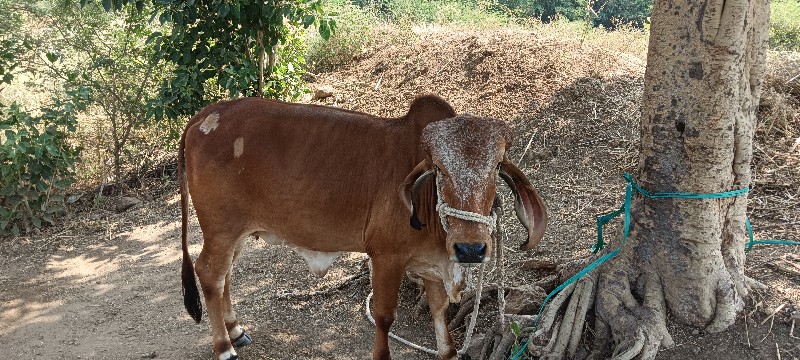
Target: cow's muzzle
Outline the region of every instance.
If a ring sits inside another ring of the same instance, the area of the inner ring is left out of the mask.
[[[456,258],[459,263],[482,263],[485,259],[487,246],[483,243],[455,243],[454,246],[455,254]]]

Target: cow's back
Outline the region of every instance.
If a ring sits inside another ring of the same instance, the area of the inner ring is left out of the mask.
[[[186,168],[189,190],[205,235],[243,236],[255,232],[265,232],[304,248],[320,251],[363,251],[365,227],[375,204],[401,210],[397,195],[398,186],[419,159],[417,132],[407,118],[383,119],[355,112],[320,106],[294,104],[254,98],[214,104],[192,119],[185,133]]]

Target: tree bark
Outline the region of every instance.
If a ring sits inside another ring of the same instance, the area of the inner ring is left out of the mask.
[[[641,186],[650,192],[716,193],[748,187],[751,182],[752,143],[768,42],[769,1],[765,0],[724,0],[699,2],[656,0],[654,4],[643,96],[643,112],[640,159],[636,178]],[[681,323],[703,328],[709,332],[723,331],[732,324],[756,282],[744,276],[746,232],[745,228],[747,196],[721,199],[650,199],[635,195],[631,209],[631,232],[628,241],[617,256],[600,268],[595,290],[596,338],[593,357],[605,357],[610,350],[615,358],[654,358],[659,347],[673,344],[666,328],[666,312]],[[572,302],[586,294],[572,294]],[[550,358],[564,356],[550,353]]]

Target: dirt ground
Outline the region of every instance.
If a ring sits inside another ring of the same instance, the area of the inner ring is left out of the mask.
[[[435,92],[450,100],[458,111],[508,119],[518,137],[512,156],[539,189],[550,211],[551,224],[543,243],[531,254],[514,251],[523,231],[506,209],[507,227],[511,240],[504,245],[509,254],[505,260],[508,284],[534,283],[551,274],[564,278],[565,274],[527,270],[519,265],[530,257],[562,264],[586,258],[595,236],[594,216],[617,208],[623,192],[621,173],[634,168],[638,141],[638,109],[643,61],[581,43],[554,43],[542,34],[496,31],[444,33],[438,29],[417,30],[407,44],[380,43],[369,49],[356,65],[316,76],[314,86],[327,85],[334,87],[334,97],[314,101],[387,116],[399,116],[416,93]],[[121,192],[144,201],[125,213],[113,212],[114,195],[98,198],[93,190],[79,190],[83,195],[63,223],[35,235],[0,238],[0,344],[9,358],[72,359],[211,359],[208,321],[195,324],[183,309],[180,282],[180,213],[173,165],[169,165]],[[339,259],[325,278],[314,278],[298,255],[252,238],[234,269],[233,294],[239,316],[255,343],[239,352],[244,359],[369,359],[374,330],[364,315],[364,301],[369,291],[363,256],[355,254]],[[669,324],[677,346],[660,352],[659,359],[792,359],[800,357],[800,328],[792,332],[794,317],[800,309],[800,248],[761,245],[748,254],[748,275],[770,286],[756,293],[734,326],[720,335]],[[760,128],[756,161],[756,188],[751,196],[751,215],[758,237],[800,239],[800,194],[797,177],[800,152],[797,114],[785,125],[766,117],[761,122],[779,125]],[[395,333],[432,348],[434,340],[428,313],[416,311],[417,287],[404,284]],[[491,296],[482,307],[477,333],[485,331],[498,302]],[[398,359],[433,358],[392,341],[393,356]],[[196,256],[201,247],[201,233],[193,217],[190,226],[191,253]],[[463,338],[464,327],[452,330],[458,342]],[[488,278],[497,282],[497,271]]]

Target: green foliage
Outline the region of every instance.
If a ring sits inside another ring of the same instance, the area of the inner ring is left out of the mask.
[[[557,18],[564,18],[570,21],[574,21],[583,19],[586,11],[587,0],[498,0],[499,3],[507,7],[520,17],[535,17],[543,22],[547,23]]]
[[[154,33],[148,41],[154,45],[157,57],[165,59],[176,67],[172,80],[162,82],[160,93],[160,102],[153,104],[153,116],[174,119],[193,115],[210,102],[225,97],[250,96],[277,96],[291,99],[296,98],[304,61],[295,38],[300,36],[296,30],[316,25],[322,38],[328,38],[336,30],[336,21],[323,11],[321,0],[291,0],[278,2],[261,0],[156,0],[157,10],[151,17],[163,23],[172,23],[171,33]],[[268,57],[277,51],[277,60],[274,67],[268,65]],[[229,96],[224,95],[215,90],[212,85],[220,86]],[[260,78],[261,68],[265,68],[263,82]]]
[[[514,321],[510,321],[510,330],[514,336],[514,342],[511,348],[510,354],[514,354],[518,353],[522,345],[520,339],[522,336],[522,330],[519,324]]]
[[[597,17],[594,20],[595,26],[603,26],[610,29],[613,29],[621,25],[626,25],[633,26],[637,28],[644,28],[652,12],[652,0],[599,0],[593,3],[593,8]]]
[[[278,54],[282,61],[276,63],[266,83],[263,91],[263,95],[269,98],[275,98],[289,100],[298,100],[306,90],[303,75],[305,74],[306,64],[305,56],[307,49],[305,41],[305,37],[296,34],[289,37],[281,47]]]
[[[771,10],[769,36],[770,47],[777,50],[800,51],[800,1],[794,0],[779,0],[771,2]]]
[[[65,84],[92,88],[94,94],[86,116],[78,128],[80,136],[92,138],[84,155],[92,162],[104,162],[103,166],[95,166],[98,172],[81,175],[103,181],[109,178],[108,173],[113,170],[113,181],[123,181],[122,177],[136,164],[141,162],[142,155],[155,145],[160,144],[161,136],[142,136],[145,129],[156,129],[160,126],[152,116],[148,116],[148,104],[152,103],[157,95],[159,87],[169,70],[155,55],[153,47],[145,41],[151,33],[164,29],[157,24],[148,23],[149,15],[133,7],[121,7],[122,11],[104,12],[101,4],[94,2],[81,7],[66,3],[55,5],[36,20],[51,27],[53,36],[38,39],[38,46],[48,50],[38,57],[39,66],[31,71]],[[94,136],[91,132],[104,133],[102,137]],[[109,157],[113,163],[113,167],[107,166]],[[120,7],[112,2],[112,7]],[[95,164],[85,164],[89,167]]]
[[[312,69],[319,71],[331,70],[339,66],[351,63],[359,57],[372,40],[372,31],[378,24],[378,20],[361,8],[347,4],[338,9],[337,30],[329,39],[325,40],[319,36],[309,36],[308,44],[307,59]]]
[[[81,148],[70,145],[67,141],[68,135],[76,130],[77,112],[85,110],[90,91],[86,88],[81,87],[67,91],[67,100],[63,101],[56,99],[51,107],[41,108],[36,116],[24,111],[15,103],[8,107],[0,107],[0,127],[2,142],[0,146],[0,215],[0,235],[20,234],[20,226],[28,233],[33,228],[38,229],[45,223],[53,224],[55,217],[64,212],[64,200],[61,192],[74,182],[75,174],[75,164],[79,157]]]
[[[504,24],[512,21],[503,11],[496,11],[495,1],[469,0],[353,0],[352,3],[373,13],[378,18],[404,25],[424,23],[445,24],[453,24],[477,26],[488,24]]]
[[[9,83],[14,79],[14,73],[19,65],[19,57],[26,51],[31,49],[31,45],[28,41],[15,38],[8,38],[6,39],[0,39],[0,84]]]
[[[639,28],[643,28],[652,11],[652,0],[525,0],[498,0],[499,3],[507,7],[519,17],[535,17],[546,23],[556,19],[566,19],[570,21],[588,21],[594,26],[602,26],[612,29],[620,25],[631,25]]]

